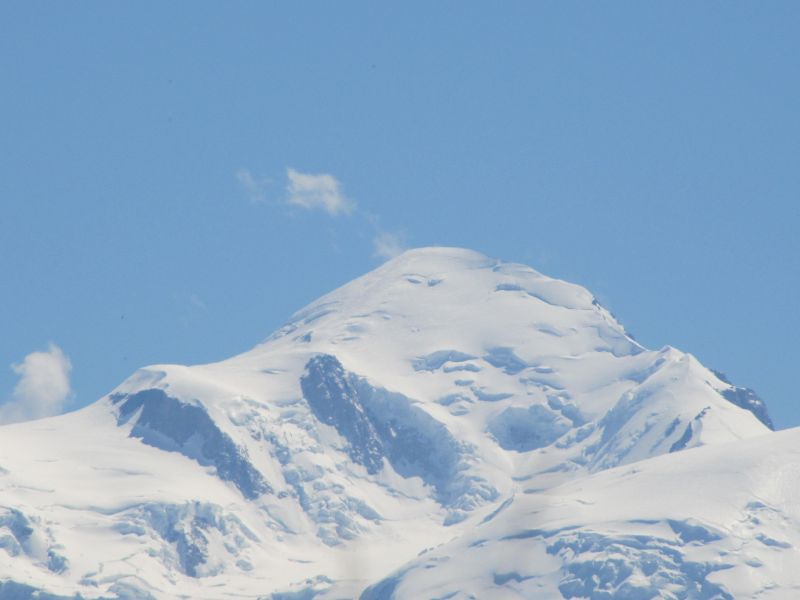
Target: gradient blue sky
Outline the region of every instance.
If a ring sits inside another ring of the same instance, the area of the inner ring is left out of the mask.
[[[800,197],[800,3],[654,3],[606,3],[402,3],[5,2],[0,5],[0,274],[0,400],[11,397],[20,374],[8,367],[54,341],[72,361],[70,407],[91,403],[142,365],[161,362],[195,363],[218,360],[253,347],[301,305],[381,263],[373,242],[380,232],[409,246],[451,245],[468,247],[588,286],[647,347],[676,346],[763,395],[779,428],[800,425],[797,391]],[[288,203],[287,170],[333,176],[356,210],[335,214]]]

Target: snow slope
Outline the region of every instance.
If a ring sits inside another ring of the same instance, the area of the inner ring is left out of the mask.
[[[738,387],[671,346],[655,351],[641,347],[587,290],[516,264],[504,263],[464,249],[430,248],[410,251],[312,303],[255,349],[219,363],[195,366],[157,365],[142,369],[97,403],[69,415],[3,427],[0,437],[0,598],[295,598],[652,598],[793,597],[797,567],[796,432],[772,433],[765,406],[752,391]]]
[[[390,589],[401,598],[655,598],[800,598],[799,520],[800,516],[800,432],[793,430],[654,458],[597,474],[544,491],[521,488],[501,505],[501,510],[456,539],[422,555],[375,586],[361,598],[387,598]]]

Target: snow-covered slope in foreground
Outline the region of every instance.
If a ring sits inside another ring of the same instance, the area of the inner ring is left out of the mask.
[[[410,251],[311,304],[255,349],[223,362],[197,366],[158,365],[142,369],[97,403],[73,414],[0,428],[0,598],[258,598],[299,600],[345,598],[667,598],[794,597],[800,571],[796,485],[800,432],[771,433],[765,406],[750,390],[735,387],[691,356],[669,347],[654,352],[638,345],[586,289],[462,249],[430,248]]]
[[[800,597],[800,430],[791,430],[731,443],[694,449],[675,455],[661,456],[600,473],[546,491],[521,487],[495,511],[470,531],[448,543],[426,552],[371,588],[361,598],[593,598],[647,599],[652,598],[761,598],[790,599]]]

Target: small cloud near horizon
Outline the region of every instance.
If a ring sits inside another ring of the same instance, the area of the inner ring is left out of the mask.
[[[70,382],[71,363],[68,357],[57,345],[50,343],[46,351],[36,351],[26,355],[21,364],[12,364],[11,368],[20,378],[8,401],[0,406],[0,424],[15,423],[59,414],[63,412],[67,401],[71,399],[73,395]]]
[[[387,260],[396,257],[405,250],[404,237],[401,233],[395,232],[380,231],[373,239],[374,255]]]
[[[290,205],[297,206],[309,210],[320,209],[332,216],[352,213],[355,208],[355,203],[343,194],[340,183],[334,176],[325,173],[319,174],[303,173],[288,167],[287,172],[288,181],[287,188],[288,197],[287,201]]]

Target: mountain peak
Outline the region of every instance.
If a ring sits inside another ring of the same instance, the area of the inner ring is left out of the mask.
[[[424,246],[407,249],[392,259],[388,262],[417,258],[416,257],[434,258],[441,257],[452,260],[477,260],[481,261],[494,260],[479,252],[468,248],[453,246]]]
[[[433,269],[481,268],[490,267],[499,262],[479,252],[465,248],[440,246],[432,246],[408,249],[383,264],[390,265],[394,268],[413,266],[423,266]]]
[[[699,523],[656,504],[637,506],[635,522],[584,521],[591,508],[582,498],[605,498],[604,486],[624,484],[653,463],[656,481],[700,446],[732,445],[768,432],[765,406],[753,393],[720,380],[694,358],[671,347],[652,352],[634,341],[588,290],[518,264],[499,261],[466,249],[434,247],[410,250],[305,307],[256,349],[219,363],[193,366],[159,365],[140,370],[98,403],[70,415],[8,427],[0,438],[0,486],[7,509],[0,512],[0,577],[14,573],[16,589],[0,582],[0,598],[13,593],[53,597],[163,598],[196,597],[284,598],[420,598],[464,595],[536,597],[612,597],[611,584],[638,597],[652,597],[665,584],[681,598],[701,588],[727,598],[719,583],[706,580],[714,565],[688,556],[696,540],[724,540],[724,524]],[[736,509],[764,522],[774,518],[753,503]],[[531,562],[516,559],[532,552],[548,570],[531,574]],[[458,558],[470,554],[470,565],[493,565],[476,573]],[[768,537],[770,552],[789,542]],[[595,572],[620,574],[611,583]],[[631,492],[624,504],[637,503]]]
[[[301,336],[312,335],[318,339],[323,332],[330,337],[346,337],[353,342],[358,336],[348,336],[342,331],[330,332],[324,326],[338,322],[341,327],[354,329],[399,317],[412,329],[428,328],[429,323],[437,323],[437,331],[447,327],[463,331],[482,327],[485,331],[518,328],[524,322],[534,322],[554,330],[566,326],[584,327],[584,320],[597,321],[597,327],[614,330],[613,336],[625,336],[624,330],[607,311],[601,307],[592,294],[580,286],[546,276],[526,265],[503,262],[464,248],[431,247],[409,250],[364,275],[325,295],[293,315],[287,324],[267,341],[303,330]],[[577,311],[569,317],[559,313],[559,308]]]

